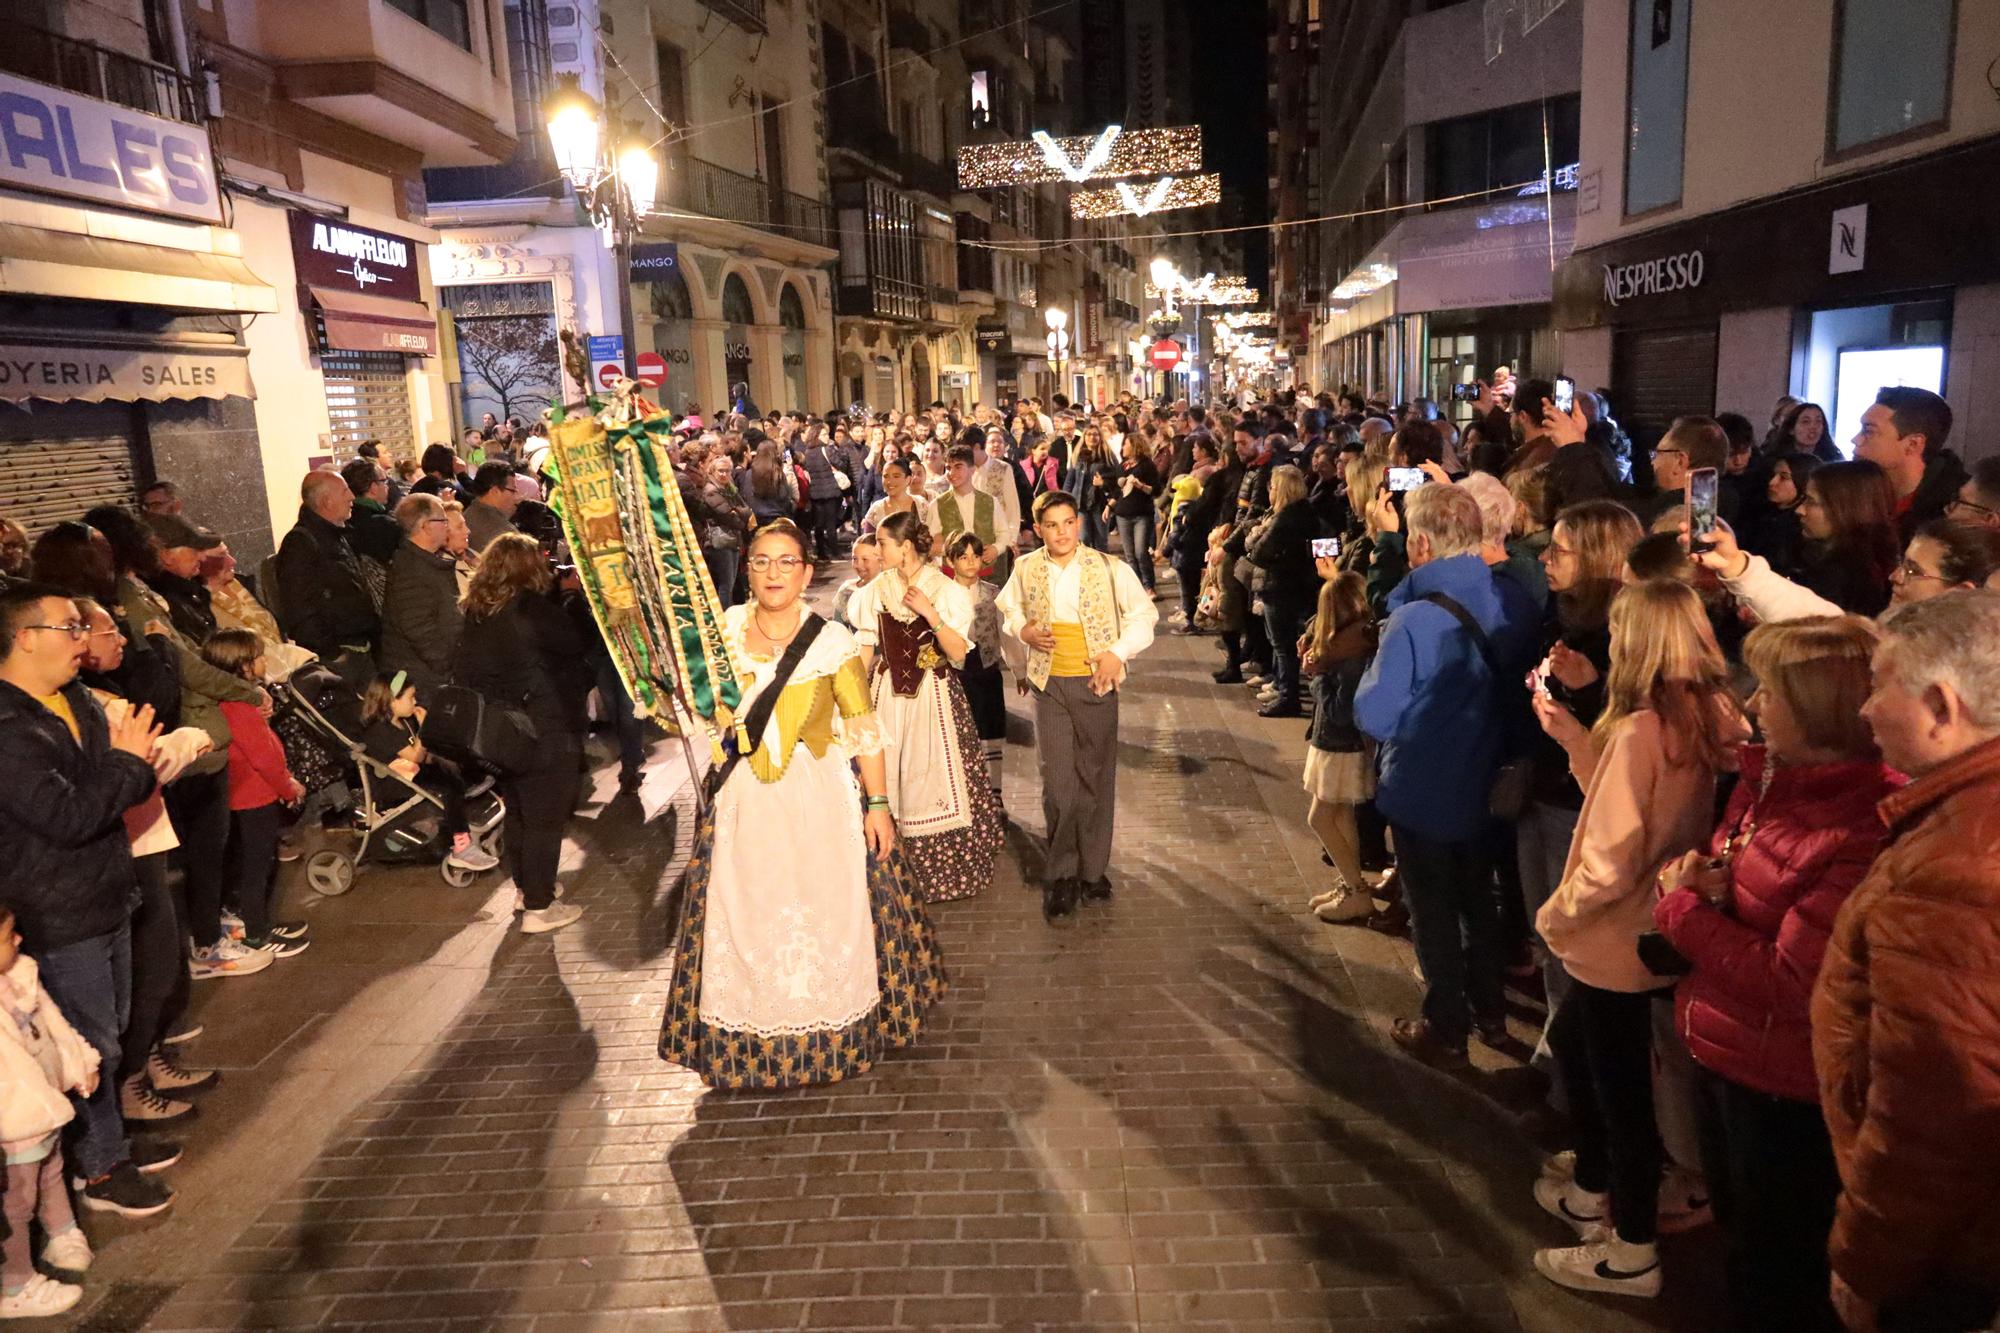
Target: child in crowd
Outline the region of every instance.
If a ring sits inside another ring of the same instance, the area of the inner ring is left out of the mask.
[[[1304,786],[1312,798],[1307,820],[1341,877],[1335,888],[1312,898],[1310,906],[1321,920],[1331,923],[1366,920],[1375,907],[1362,870],[1356,808],[1374,797],[1374,762],[1365,738],[1353,722],[1353,698],[1377,645],[1368,606],[1365,581],[1354,572],[1336,572],[1333,557],[1316,559],[1321,577],[1316,613],[1300,643],[1302,669],[1312,680],[1314,711],[1304,772]]]
[[[376,675],[364,691],[361,707],[363,726],[361,741],[367,755],[413,783],[421,777],[426,790],[434,790],[443,802],[442,828],[452,841],[446,860],[449,866],[478,874],[498,865],[497,857],[472,844],[465,812],[465,784],[457,771],[431,756],[418,735],[426,711],[419,706],[415,687],[401,671]]]
[[[869,583],[882,569],[882,559],[879,546],[871,532],[856,538],[851,547],[851,559],[854,575],[838,586],[834,595],[832,619],[848,628],[853,628],[847,617],[848,606],[855,592]]]
[[[307,794],[287,768],[283,746],[255,704],[225,702],[220,706],[231,730],[228,771],[231,823],[226,864],[227,881],[234,889],[246,948],[285,958],[301,953],[311,943],[307,925],[273,921],[274,876],[283,805],[297,806]],[[259,638],[248,630],[226,629],[212,634],[203,647],[203,657],[217,669],[253,682],[263,680],[266,665]],[[197,979],[217,974],[226,958],[197,955],[192,972]]]
[[[1003,653],[1009,641],[1002,634],[994,587],[980,578],[985,554],[978,535],[966,530],[953,539],[945,550],[945,568],[972,598],[975,606],[970,650],[960,674],[987,764],[989,782],[996,802],[1002,803],[1002,767],[1005,755],[1006,717]]]
[[[21,953],[13,912],[0,905],[0,1042],[0,1146],[5,1152],[4,1210],[6,1234],[0,1245],[0,1319],[51,1316],[72,1308],[83,1295],[80,1286],[54,1280],[36,1271],[30,1247],[30,1224],[38,1221],[47,1238],[41,1258],[49,1267],[80,1273],[92,1263],[92,1251],[75,1218],[67,1192],[59,1130],[75,1115],[66,1091],[89,1097],[99,1080],[99,1053],[77,1033],[40,985],[37,962]]]

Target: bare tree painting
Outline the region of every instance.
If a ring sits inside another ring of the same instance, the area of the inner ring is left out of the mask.
[[[458,342],[466,420],[477,422],[487,410],[503,421],[516,414],[531,421],[560,393],[560,356],[554,317],[547,314],[520,314],[457,319]]]

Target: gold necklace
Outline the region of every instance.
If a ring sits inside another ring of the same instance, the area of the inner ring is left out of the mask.
[[[797,634],[803,618],[802,614],[796,612],[793,628],[782,640],[770,633],[765,627],[763,619],[763,609],[759,607],[753,610],[753,625],[771,646],[781,648],[789,643]]]

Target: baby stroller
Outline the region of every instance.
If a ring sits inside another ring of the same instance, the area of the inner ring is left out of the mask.
[[[359,702],[348,682],[321,665],[309,664],[273,690],[276,718],[293,719],[344,760],[359,797],[355,810],[360,843],[352,852],[332,847],[317,849],[306,860],[307,883],[317,892],[330,897],[345,894],[352,886],[356,869],[364,859],[385,865],[436,864],[444,881],[456,888],[470,885],[477,872],[447,864],[449,841],[442,829],[443,797],[370,756],[355,738],[362,730]],[[505,809],[491,774],[468,774],[465,807],[469,836],[475,846],[499,858]]]

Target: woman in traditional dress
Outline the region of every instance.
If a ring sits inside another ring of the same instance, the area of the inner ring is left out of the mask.
[[[711,1087],[768,1091],[832,1082],[867,1071],[884,1050],[909,1045],[946,984],[931,925],[899,847],[888,801],[882,729],[870,708],[865,665],[848,630],[825,622],[799,658],[752,750],[727,774],[698,832],[675,947],[675,966],[660,1046],[662,1058],[695,1070]],[[744,720],[777,675],[787,649],[813,617],[802,596],[813,572],[805,536],[792,521],[780,519],[757,529],[746,565],[752,599],[723,613],[724,638],[745,683],[738,720]]]
[[[970,897],[991,882],[993,862],[1005,834],[992,792],[973,715],[957,672],[968,656],[975,608],[970,595],[930,560],[933,536],[918,516],[905,513],[886,519],[876,530],[884,571],[855,594],[848,608],[856,639],[873,669],[873,703],[893,754],[888,769],[888,795],[923,897],[931,903]]]

